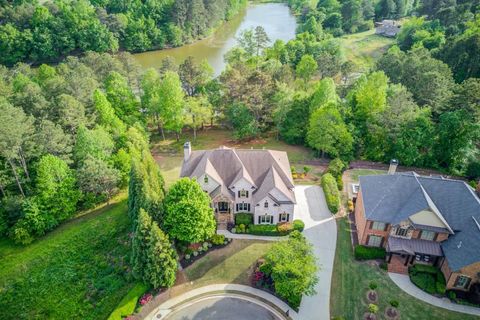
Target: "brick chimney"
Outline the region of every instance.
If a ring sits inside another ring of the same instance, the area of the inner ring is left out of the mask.
[[[191,148],[191,144],[188,140],[186,143],[185,141],[184,148],[184,162],[187,162],[189,159],[192,151]]]
[[[389,171],[388,169],[388,174],[392,175],[395,174],[399,163],[397,159],[392,159],[390,162]]]

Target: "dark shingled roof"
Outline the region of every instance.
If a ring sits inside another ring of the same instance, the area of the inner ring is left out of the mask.
[[[282,151],[251,149],[234,149],[225,147],[221,147],[213,150],[197,150],[192,152],[188,160],[183,162],[180,177],[186,177],[197,178],[206,173],[218,182],[221,187],[213,191],[210,195],[220,193],[230,197],[233,201],[233,193],[229,188],[239,180],[244,178],[255,186],[256,190],[252,192],[254,201],[257,202],[269,194],[273,199],[273,194],[279,196],[284,195],[281,199],[274,198],[279,203],[295,203],[294,186],[287,153]]]
[[[476,222],[480,223],[480,200],[471,187],[463,181],[444,179],[440,177],[426,177],[415,174],[400,174],[391,175],[361,176],[360,183],[366,218],[370,220],[379,221],[387,223],[396,224],[408,219],[408,217],[423,210],[428,209],[440,214],[440,218],[445,220],[451,228],[452,233],[447,240],[440,244],[451,269],[456,271],[466,266],[480,261],[480,228]]]

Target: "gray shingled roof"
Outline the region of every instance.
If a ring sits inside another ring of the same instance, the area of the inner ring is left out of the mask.
[[[473,218],[480,223],[480,201],[474,190],[463,181],[444,179],[437,177],[427,177],[409,174],[397,174],[393,175],[360,176],[360,186],[363,197],[366,219],[394,224],[407,219],[411,215],[428,208],[437,213],[448,223],[453,232],[446,241],[442,242],[441,246],[451,269],[458,270],[465,266],[480,261],[480,231]]]
[[[436,256],[443,256],[441,247],[439,243],[437,242],[418,239],[406,239],[395,237],[389,237],[387,245],[387,251],[392,252],[404,252],[412,255],[416,253],[426,254]]]
[[[253,191],[254,201],[260,200],[271,191],[275,189],[283,193],[290,203],[295,203],[295,198],[293,190],[294,185],[286,152],[269,150],[247,149],[233,149],[225,147],[221,147],[213,150],[196,150],[192,152],[188,160],[182,164],[181,177],[199,177],[205,173],[210,175],[222,185],[221,193],[234,195],[228,188],[237,181],[242,178],[254,184],[257,189]]]

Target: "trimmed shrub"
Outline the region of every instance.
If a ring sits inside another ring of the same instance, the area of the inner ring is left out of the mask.
[[[279,233],[276,225],[251,225],[249,228],[249,233],[255,235],[275,236],[279,236],[283,235]]]
[[[231,232],[235,234],[236,232],[237,234],[237,229],[235,227],[231,229]]]
[[[243,224],[239,224],[241,225],[237,225],[237,233],[245,233],[246,231],[246,226]]]
[[[374,247],[370,247],[359,245],[358,244],[355,248],[355,258],[358,260],[364,260],[381,259],[385,259],[386,255],[386,252],[384,248]]]
[[[286,235],[290,233],[290,232],[294,230],[293,227],[293,223],[289,222],[284,222],[286,223],[281,223],[277,225],[277,230],[280,234],[284,234]]]
[[[378,313],[379,309],[379,307],[377,305],[373,304],[369,304],[368,306],[368,310],[370,313],[374,313],[374,314]]]
[[[343,180],[341,175],[336,178],[337,186],[338,190],[341,191],[343,190]]]
[[[210,240],[213,245],[220,245],[224,244],[225,238],[225,236],[223,235],[216,234],[212,236]]]
[[[375,290],[378,286],[376,282],[373,281],[369,283],[369,287],[371,290]]]
[[[329,209],[333,214],[337,213],[339,209],[340,197],[337,184],[334,177],[329,173],[322,175],[321,183],[326,199],[327,205]]]
[[[186,260],[190,260],[191,257],[190,254],[186,254],[185,257]]]
[[[354,204],[352,200],[350,198],[348,201],[348,210],[349,212],[353,212],[354,210]]]
[[[293,229],[296,231],[302,232],[304,229],[305,225],[303,221],[299,219],[295,219],[294,221],[293,219]]]
[[[398,308],[399,304],[399,303],[398,301],[393,299],[394,300],[390,300],[389,303],[392,307],[397,308]]]
[[[235,214],[235,221],[236,225],[240,225],[242,224],[247,226],[253,224],[253,214],[249,213],[239,213]]]

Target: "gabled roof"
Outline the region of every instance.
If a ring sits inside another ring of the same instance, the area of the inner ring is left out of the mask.
[[[268,194],[276,190],[285,196],[277,201],[295,203],[295,198],[293,188],[294,186],[287,154],[281,151],[250,149],[235,149],[224,147],[217,148],[219,149],[193,151],[187,161],[182,163],[181,177],[199,177],[205,173],[208,174],[222,185],[222,189],[215,192],[229,193],[233,194],[230,188],[239,180],[244,179],[256,188],[251,192],[255,200],[261,200],[258,195],[261,194]]]
[[[465,266],[480,261],[480,230],[472,220],[480,221],[480,200],[471,187],[462,181],[446,179],[439,177],[427,177],[414,174],[400,174],[391,175],[361,176],[360,183],[366,219],[394,224],[408,219],[413,214],[427,209],[435,213],[446,225],[451,234],[448,239],[441,244],[445,256],[452,270],[458,270]]]

